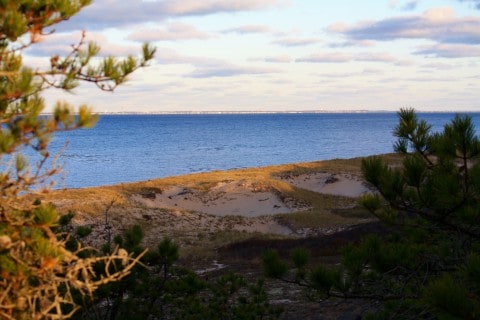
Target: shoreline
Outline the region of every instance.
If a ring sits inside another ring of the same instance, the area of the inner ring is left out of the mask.
[[[200,111],[190,111],[186,110],[182,111],[148,111],[142,112],[128,111],[120,112],[98,111],[94,113],[101,116],[105,115],[120,116],[129,116],[138,115],[142,116],[155,115],[258,115],[293,114],[291,115],[298,114],[384,114],[389,113],[394,114],[398,112],[398,110],[371,110],[363,109],[361,110],[309,110],[291,111],[287,110],[269,111],[244,111],[240,110],[226,111],[216,111],[212,110]],[[458,113],[463,114],[479,114],[480,111],[476,110],[446,110],[440,111],[422,110],[418,110],[417,114],[454,114]],[[53,112],[42,112],[40,115],[47,116],[53,115]]]
[[[326,163],[340,161],[353,161],[377,155],[374,154],[368,155],[369,154],[363,156],[350,158],[343,158],[323,159],[311,161],[292,162],[286,163],[272,164],[257,166],[240,167],[224,169],[217,169],[201,171],[195,171],[164,176],[134,181],[126,181],[115,183],[100,185],[96,185],[80,187],[65,187],[53,188],[52,191],[82,190],[86,189],[107,188],[122,186],[145,184],[157,181],[180,180],[189,180],[189,177],[195,177],[195,178],[204,176],[207,177],[212,174],[229,175],[229,173],[234,173],[232,174],[254,171],[272,170],[282,172],[280,171],[289,170],[288,168],[305,167],[314,167]],[[385,153],[378,156],[388,156],[393,155],[393,153]]]

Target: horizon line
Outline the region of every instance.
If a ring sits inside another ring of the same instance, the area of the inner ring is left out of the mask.
[[[295,114],[348,114],[363,113],[361,114],[370,113],[397,113],[399,110],[369,110],[364,109],[360,110],[306,110],[294,111],[288,110],[280,111],[282,110],[274,111],[243,111],[239,110],[233,111],[215,111],[211,110],[201,111],[132,111],[119,111],[115,112],[107,111],[94,111],[93,114],[104,115],[196,115],[196,114],[200,115],[205,114],[205,115],[226,114]],[[444,110],[440,111],[422,110],[416,110],[417,113],[480,113],[480,111],[466,110]],[[50,115],[54,112],[42,112],[41,115]]]

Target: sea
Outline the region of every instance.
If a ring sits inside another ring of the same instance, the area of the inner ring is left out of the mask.
[[[52,141],[51,153],[58,155],[57,163],[63,167],[63,173],[57,177],[56,188],[80,188],[149,180],[162,177],[217,170],[223,170],[342,158],[351,158],[392,152],[395,139],[391,132],[399,121],[395,112],[366,113],[279,113],[257,114],[212,114],[102,115],[94,128],[55,134]],[[455,113],[418,113],[419,117],[430,123],[434,131],[438,131],[454,117]],[[479,134],[480,122],[480,113],[469,113],[473,120]]]

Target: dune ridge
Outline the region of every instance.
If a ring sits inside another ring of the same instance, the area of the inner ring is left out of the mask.
[[[151,180],[142,182],[92,188],[57,190],[41,196],[43,200],[53,203],[61,213],[74,212],[73,227],[89,226],[93,233],[85,240],[88,245],[98,246],[105,241],[107,228],[110,235],[119,233],[135,223],[141,225],[145,232],[145,245],[155,245],[161,237],[169,236],[179,243],[184,253],[213,251],[220,246],[254,237],[279,238],[298,238],[337,232],[349,227],[375,220],[366,211],[358,206],[358,197],[372,190],[362,181],[360,169],[361,158],[322,161],[226,171],[217,171]],[[392,159],[393,155],[383,155]]]

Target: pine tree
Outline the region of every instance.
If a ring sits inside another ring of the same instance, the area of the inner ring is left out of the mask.
[[[77,111],[66,102],[57,102],[52,116],[41,115],[46,105],[40,94],[49,87],[70,91],[83,81],[94,83],[102,90],[111,91],[126,80],[128,75],[140,67],[146,66],[156,50],[145,44],[140,59],[130,56],[122,60],[112,57],[98,59],[99,48],[95,43],[85,43],[85,34],[65,57],[55,55],[50,58],[50,67],[42,70],[35,66],[25,66],[21,57],[24,50],[39,42],[46,34],[45,29],[68,19],[89,4],[91,0],[6,0],[0,2],[0,319],[57,319],[70,317],[77,309],[72,297],[72,291],[90,295],[100,285],[124,277],[139,259],[131,257],[124,249],[118,249],[108,256],[81,257],[82,247],[71,251],[66,247],[66,238],[59,237],[52,231],[58,222],[58,216],[53,206],[34,201],[33,195],[46,185],[59,170],[56,166],[47,164],[51,158],[48,148],[52,135],[58,132],[93,126],[96,118],[86,106],[80,106]],[[93,266],[101,261],[105,266],[104,278],[98,278],[93,272]],[[123,267],[114,271],[109,267],[117,261]],[[26,154],[36,154],[29,159]]]
[[[362,202],[374,215],[397,229],[384,242],[375,237],[365,242],[361,248],[363,263],[370,266],[381,280],[390,285],[390,290],[385,289],[388,295],[400,302],[388,305],[393,309],[385,314],[414,313],[444,318],[474,319],[480,317],[480,213],[480,143],[470,116],[456,115],[452,121],[445,125],[442,132],[432,132],[431,127],[426,121],[420,120],[413,109],[402,109],[399,113],[399,123],[393,133],[398,139],[394,151],[405,155],[402,168],[393,168],[376,157],[362,161],[362,169],[366,180],[378,190],[378,194],[365,197]],[[361,276],[367,273],[364,268]]]
[[[141,258],[140,263],[133,268],[130,274],[119,281],[111,283],[98,289],[89,299],[80,299],[86,307],[74,315],[73,319],[166,319],[213,319],[278,319],[282,310],[270,304],[267,293],[262,280],[251,282],[241,275],[231,272],[220,275],[196,272],[189,268],[182,266],[179,262],[179,247],[174,241],[168,238],[164,238]],[[133,225],[122,233],[115,236],[115,243],[119,244],[130,252],[140,253],[144,251],[141,243],[143,238],[143,229],[138,225]]]
[[[395,151],[403,155],[403,165],[385,163],[382,157],[370,157],[362,160],[362,170],[365,180],[376,189],[376,193],[361,198],[362,205],[389,227],[386,235],[369,235],[358,245],[351,245],[344,249],[342,268],[337,269],[324,266],[309,269],[307,253],[300,251],[291,256],[296,270],[291,280],[288,267],[274,251],[264,256],[267,275],[298,283],[310,289],[311,296],[321,300],[330,298],[359,299],[384,302],[383,308],[370,317],[374,319],[480,319],[480,144],[471,117],[458,115],[439,132],[432,132],[431,127],[425,120],[419,120],[414,109],[402,109],[399,113],[399,123],[393,133],[398,139],[395,145]]]

